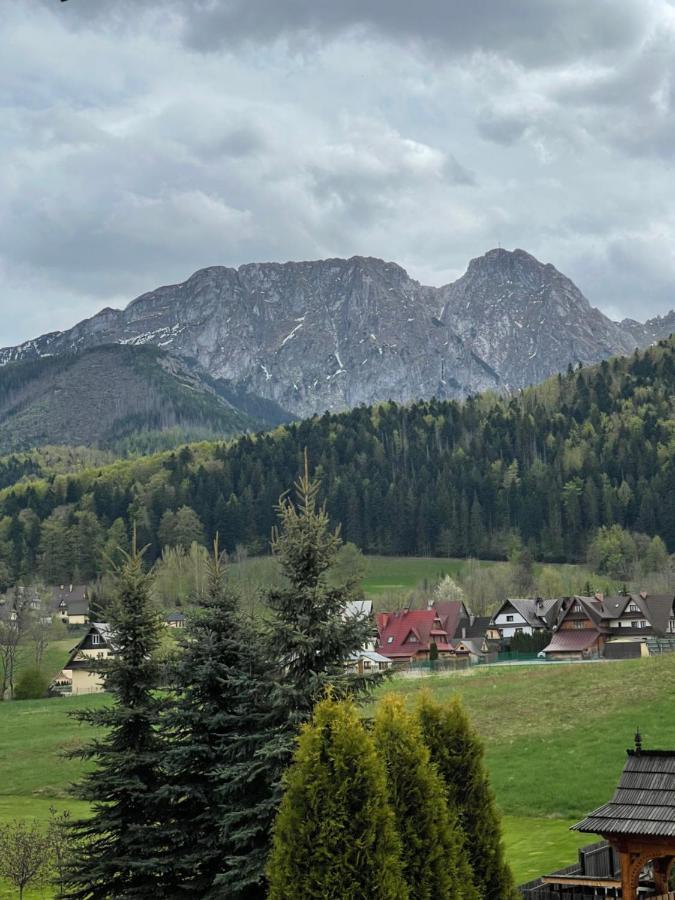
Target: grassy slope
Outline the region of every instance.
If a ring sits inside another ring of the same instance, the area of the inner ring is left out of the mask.
[[[589,840],[567,831],[570,823],[611,797],[637,724],[643,732],[647,746],[675,747],[675,719],[672,715],[672,700],[675,689],[675,656],[636,661],[562,666],[510,667],[477,670],[471,675],[438,676],[419,680],[398,679],[390,686],[412,701],[419,690],[429,688],[441,699],[459,693],[485,741],[487,760],[499,804],[505,815],[506,844],[519,882],[573,861],[576,846]],[[82,764],[65,760],[59,754],[87,738],[87,731],[68,719],[67,712],[83,705],[106,702],[104,697],[0,704],[0,758],[3,771],[0,786],[0,821],[17,815],[46,817],[50,803],[60,808],[73,805],[67,794],[68,784],[78,777]]]

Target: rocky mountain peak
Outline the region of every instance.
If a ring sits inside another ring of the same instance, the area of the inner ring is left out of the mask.
[[[575,284],[552,265],[543,263],[522,249],[495,248],[471,261],[464,276],[442,288],[423,287],[396,263],[365,256],[282,263],[248,263],[235,268],[214,266],[199,270],[182,283],[162,286],[133,300],[124,310],[107,309],[69,329],[0,351],[0,364],[112,343],[136,345],[152,344],[180,357],[194,359],[211,377],[225,379],[240,390],[262,397],[299,416],[391,399],[401,402],[434,396],[451,399],[487,389],[518,387],[537,382],[573,363],[589,363],[651,343],[675,322],[675,314],[642,324],[635,322],[614,323],[591,305]]]

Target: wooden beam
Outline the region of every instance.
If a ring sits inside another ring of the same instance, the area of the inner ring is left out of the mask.
[[[589,876],[556,876],[552,875],[542,877],[543,883],[550,884],[561,884],[575,886],[583,886],[605,888],[621,888],[622,884],[620,880],[605,878],[596,878]]]

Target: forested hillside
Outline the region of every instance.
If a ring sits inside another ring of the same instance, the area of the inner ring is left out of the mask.
[[[0,453],[28,450],[46,445],[63,445],[106,448],[119,453],[144,452],[173,447],[188,440],[228,437],[245,431],[268,427],[290,418],[273,403],[250,395],[223,382],[212,379],[191,361],[176,358],[155,347],[110,345],[79,352],[13,363],[0,369]]]
[[[228,550],[242,543],[253,553],[266,550],[279,495],[290,486],[300,470],[304,447],[320,478],[331,517],[343,524],[345,538],[374,553],[503,556],[515,532],[541,559],[576,561],[584,556],[589,538],[599,526],[617,523],[630,530],[661,535],[671,553],[675,548],[675,342],[672,338],[644,352],[559,376],[508,399],[486,394],[463,403],[430,401],[403,407],[391,403],[281,426],[271,433],[244,436],[229,444],[197,444],[178,451],[12,486],[0,493],[0,554],[10,579],[40,571],[44,578],[89,577],[102,566],[101,548],[136,522],[141,544],[149,543],[148,560],[159,555],[162,544],[188,544],[192,539],[210,540],[217,530]]]

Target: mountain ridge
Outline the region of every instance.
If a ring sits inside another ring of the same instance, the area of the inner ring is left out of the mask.
[[[520,249],[509,251],[498,248],[471,260],[464,276],[439,288],[422,285],[396,263],[365,256],[285,263],[246,263],[238,267],[214,266],[198,270],[185,281],[143,293],[119,311],[109,307],[69,328],[0,350],[0,364],[109,343],[157,346],[170,353],[193,359],[212,377],[225,379],[239,390],[267,399],[299,417],[392,399],[402,403],[422,398],[458,399],[482,391],[521,388],[578,363],[586,364],[646,346],[675,330],[675,312],[642,324],[629,320],[614,322],[593,306],[568,277]]]

